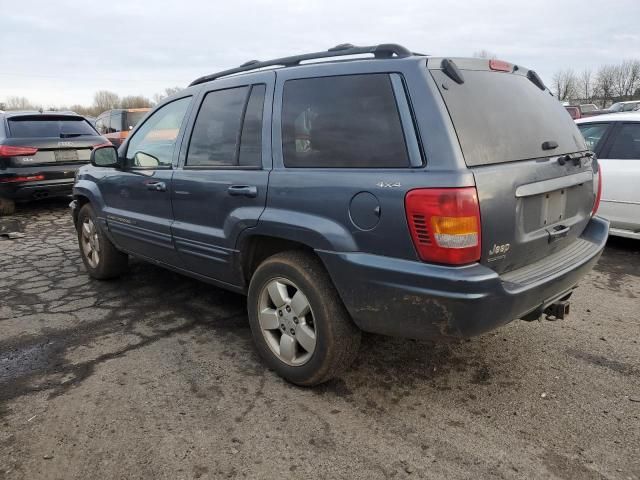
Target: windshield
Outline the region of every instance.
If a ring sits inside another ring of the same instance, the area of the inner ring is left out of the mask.
[[[146,111],[142,111],[138,112],[126,112],[125,117],[125,121],[124,130],[132,130],[148,112]]]
[[[29,137],[54,137],[63,138],[67,136],[75,136],[98,135],[91,125],[83,118],[73,117],[57,117],[53,116],[39,117],[27,117],[16,117],[8,119],[9,130],[12,137],[26,138]]]
[[[473,166],[523,160],[570,153],[587,149],[583,138],[572,119],[560,102],[546,90],[541,90],[524,75],[478,70],[463,70],[464,84],[456,84],[440,70],[431,70],[432,74],[446,104],[459,140],[467,166]],[[541,146],[546,142],[556,142],[558,147],[545,151]]]
[[[622,111],[623,105],[622,103],[614,103],[614,104],[610,106],[608,110],[614,112],[618,112]]]

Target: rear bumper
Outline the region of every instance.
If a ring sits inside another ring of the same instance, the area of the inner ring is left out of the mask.
[[[20,176],[31,176],[42,175],[44,179],[35,181],[0,183],[0,196],[20,201],[49,197],[55,197],[71,195],[76,172],[83,164],[65,165],[39,166],[24,168],[11,168],[0,171],[0,178],[10,178]]]
[[[545,307],[570,293],[583,276],[591,270],[599,258],[606,243],[609,226],[606,220],[594,216],[581,236],[577,248],[568,248],[564,258],[548,258],[536,264],[502,276],[480,264],[458,267],[448,267],[360,253],[318,252],[325,263],[347,308],[355,322],[362,330],[387,335],[423,339],[463,338],[478,335],[520,318],[543,311]]]

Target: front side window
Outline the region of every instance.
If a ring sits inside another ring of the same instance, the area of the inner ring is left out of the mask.
[[[187,155],[186,165],[192,167],[251,166],[257,167],[261,165],[261,144],[262,116],[266,86],[261,84],[250,87],[241,87],[210,92],[205,97],[195,122]]]
[[[604,134],[607,130],[609,126],[609,123],[598,123],[594,124],[583,124],[577,125],[584,138],[586,142],[587,146],[590,150],[595,150],[599,145]]]
[[[109,133],[116,133],[121,131],[122,129],[122,124],[123,116],[122,112],[116,112],[118,113],[113,113],[110,118]]]
[[[288,167],[377,168],[389,168],[406,167],[410,164],[400,119],[389,74],[367,74],[290,80],[285,83],[283,95],[282,130],[284,164]]]
[[[109,117],[108,116],[106,117],[99,117],[96,121],[96,127],[97,131],[101,134],[103,134],[107,133],[107,127],[105,124],[105,118],[108,122]]]
[[[640,159],[640,123],[635,124],[624,124],[614,139],[611,149],[606,158],[615,159]]]
[[[186,97],[172,102],[165,105],[151,115],[141,127],[130,139],[127,150],[127,162],[130,167],[171,167],[175,143],[192,97]]]

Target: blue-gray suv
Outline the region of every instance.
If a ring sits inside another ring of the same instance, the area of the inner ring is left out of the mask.
[[[439,340],[477,335],[516,319],[534,320],[546,313],[562,318],[569,310],[568,299],[579,280],[596,264],[608,236],[608,222],[596,216],[601,182],[597,161],[561,103],[549,91],[534,71],[499,60],[429,57],[393,44],[361,47],[345,44],[324,52],[250,63],[201,78],[148,113],[118,150],[107,145],[92,150],[91,164],[80,169],[74,189],[73,215],[84,265],[92,278],[109,279],[124,273],[130,255],[248,296],[248,316],[257,349],[269,365],[290,382],[310,386],[326,381],[348,367],[357,354],[361,331],[406,337]]]

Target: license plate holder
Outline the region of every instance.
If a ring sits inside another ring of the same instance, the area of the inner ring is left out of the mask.
[[[61,162],[78,161],[79,159],[77,150],[56,150],[54,153],[56,161]]]
[[[567,189],[562,189],[546,193],[542,195],[542,203],[540,225],[544,227],[550,225],[563,221],[565,218],[567,199]]]

